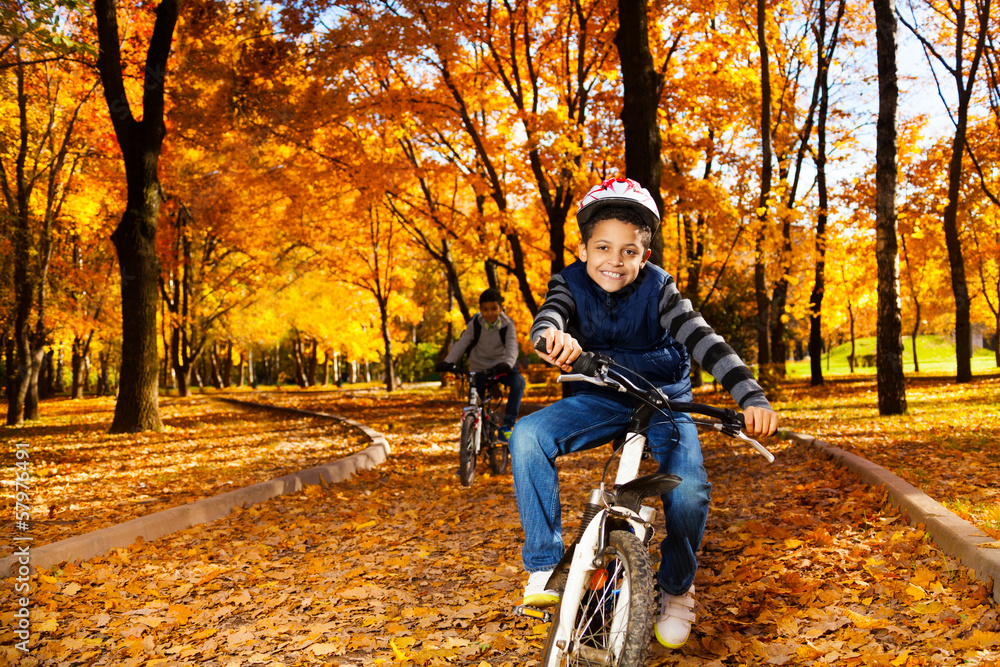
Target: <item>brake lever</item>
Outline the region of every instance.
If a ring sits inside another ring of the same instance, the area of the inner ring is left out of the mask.
[[[746,442],[752,446],[760,453],[764,456],[768,463],[773,463],[775,459],[774,455],[757,441],[753,439],[741,432],[739,432],[735,437]]]
[[[769,463],[773,463],[775,459],[774,455],[756,440],[752,439],[739,429],[723,422],[714,422],[710,423],[702,422],[697,423],[708,426],[729,436],[743,441],[749,444],[761,454]]]

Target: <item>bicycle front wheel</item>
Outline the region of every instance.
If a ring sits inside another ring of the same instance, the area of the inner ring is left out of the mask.
[[[501,475],[506,473],[509,459],[509,450],[506,444],[498,442],[498,431],[497,427],[494,423],[483,420],[483,446],[487,453],[488,462],[491,470],[494,474]]]
[[[491,469],[494,474],[501,475],[506,474],[509,460],[509,450],[507,445],[494,442],[489,450],[489,461]]]
[[[594,570],[586,580],[586,588],[576,613],[569,640],[557,642],[556,638],[561,609],[555,611],[541,665],[545,667],[561,666],[610,665],[621,667],[638,667],[644,665],[650,641],[653,618],[653,574],[648,554],[640,539],[626,531],[613,531],[609,536],[603,567]]]
[[[466,414],[462,421],[459,451],[459,477],[463,486],[471,486],[475,473],[476,459],[478,451],[478,441],[480,436],[475,414]]]

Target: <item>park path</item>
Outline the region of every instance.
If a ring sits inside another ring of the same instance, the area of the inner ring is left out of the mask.
[[[473,488],[461,488],[456,476],[457,402],[371,392],[269,396],[270,401],[346,416],[384,433],[393,450],[389,461],[344,482],[275,498],[223,519],[42,576],[32,619],[40,639],[27,657],[15,656],[15,664],[158,665],[357,665],[400,664],[506,666],[535,664],[543,642],[535,622],[509,616],[525,581],[519,562],[520,530],[509,476],[478,475]],[[714,486],[713,505],[697,581],[699,620],[691,641],[681,652],[653,648],[650,665],[984,665],[1000,663],[1000,631],[987,589],[884,506],[880,496],[803,444],[774,444],[778,460],[769,467],[759,455],[714,438],[705,438],[706,460]],[[577,503],[592,484],[606,448],[561,460],[567,534],[578,520]]]

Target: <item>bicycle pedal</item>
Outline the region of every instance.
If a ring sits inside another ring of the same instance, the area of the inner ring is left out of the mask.
[[[524,616],[545,622],[551,622],[552,618],[551,612],[539,608],[522,605],[517,605],[513,610],[515,614]]]

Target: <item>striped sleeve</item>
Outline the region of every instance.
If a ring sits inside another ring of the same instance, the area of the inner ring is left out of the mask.
[[[661,326],[676,340],[686,347],[694,360],[722,384],[742,409],[752,406],[771,408],[764,391],[755,380],[751,371],[731,347],[712,329],[699,312],[693,310],[690,300],[682,297],[674,281],[670,279],[664,287],[659,304],[659,315]]]
[[[466,328],[451,348],[443,361],[447,363],[457,363],[471,343],[473,336],[473,321],[478,314],[468,321]]]
[[[566,281],[561,275],[557,274],[551,277],[545,299],[535,318],[530,331],[530,337],[532,344],[540,338],[548,328],[553,327],[561,331],[568,331],[570,319],[575,311],[575,303]]]

